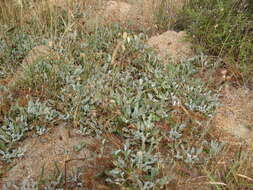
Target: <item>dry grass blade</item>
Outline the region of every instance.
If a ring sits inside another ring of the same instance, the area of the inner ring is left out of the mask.
[[[208,182],[205,184],[216,185],[226,186],[228,185],[222,182]]]
[[[252,182],[253,182],[253,178],[251,178],[247,176],[240,174],[235,174],[240,177],[248,180]]]

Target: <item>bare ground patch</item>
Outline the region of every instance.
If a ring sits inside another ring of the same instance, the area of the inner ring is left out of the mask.
[[[247,89],[243,88],[236,89],[231,87],[227,87],[222,93],[221,104],[217,109],[217,113],[214,119],[215,125],[218,129],[223,130],[229,133],[238,138],[241,138],[249,143],[253,143],[253,92]]]
[[[57,169],[56,165],[60,171],[64,171],[65,161],[72,159],[83,158],[89,158],[96,153],[89,151],[86,146],[92,143],[92,138],[84,137],[74,134],[72,129],[66,124],[61,124],[50,131],[47,135],[30,137],[24,140],[22,144],[26,151],[25,156],[21,158],[14,161],[13,166],[8,172],[4,178],[3,183],[9,186],[13,184],[18,184],[24,181],[29,181],[30,178],[36,180],[41,175],[43,170],[45,175],[47,176],[53,173]],[[85,161],[80,162],[75,162],[75,166],[71,162],[68,166],[70,170],[74,167],[78,167],[81,163],[83,165]]]

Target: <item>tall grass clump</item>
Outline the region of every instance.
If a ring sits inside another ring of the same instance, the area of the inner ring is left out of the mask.
[[[249,1],[243,0],[212,0],[208,1],[198,0],[190,0],[185,4],[174,25],[174,28],[178,30],[187,30],[192,37],[193,41],[201,50],[210,55],[222,58],[225,65],[238,77],[249,83],[251,79],[249,77],[253,70],[252,62],[253,60],[253,43],[252,6]]]
[[[158,1],[153,1],[154,11],[153,14],[153,21],[156,26],[157,30],[161,32],[166,31],[171,28],[172,24],[176,22],[177,16],[176,16],[183,6],[186,0],[156,0]]]

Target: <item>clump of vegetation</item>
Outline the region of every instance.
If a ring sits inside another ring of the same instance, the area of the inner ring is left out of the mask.
[[[1,55],[0,60],[0,77],[4,78],[5,77],[7,76],[7,73],[16,72],[17,68],[21,65],[23,60],[29,51],[38,44],[39,44],[39,40],[37,39],[33,36],[26,32],[21,29],[13,28],[8,29],[10,30],[7,29],[3,31],[2,32],[2,37],[0,41],[0,48],[1,46],[0,55]]]
[[[253,57],[253,36],[252,29],[253,31],[252,18],[252,6],[250,1],[242,0],[227,0],[223,1],[219,0],[204,1],[198,0],[190,0],[185,5],[178,17],[178,21],[174,23],[174,28],[181,30],[187,30],[191,37],[193,42],[197,45],[199,49],[207,54],[221,58],[222,58],[225,65],[236,77],[242,79],[248,84],[252,81],[251,77],[253,69],[252,65]]]
[[[16,143],[24,139],[27,132],[33,129],[35,129],[38,135],[44,134],[46,130],[46,126],[54,120],[58,114],[57,112],[44,104],[37,101],[30,100],[25,108],[18,105],[12,105],[11,109],[9,110],[8,115],[5,115],[5,119],[2,121],[0,133],[0,143],[2,159],[10,162],[12,158],[19,157],[21,153],[15,149],[12,149],[17,145]]]
[[[181,10],[186,1],[187,0],[158,0],[155,2],[153,2],[154,4],[153,21],[156,26],[156,27],[159,32],[163,32],[169,30],[173,24],[177,21],[178,18],[177,17],[178,12]]]

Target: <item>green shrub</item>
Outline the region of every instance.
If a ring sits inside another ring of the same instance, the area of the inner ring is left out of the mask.
[[[229,67],[241,72],[245,80],[252,73],[253,69],[252,60],[253,62],[253,34],[252,15],[249,13],[252,12],[250,5],[252,6],[249,1],[239,0],[190,0],[179,14],[177,22],[174,24],[174,28],[180,30],[184,29],[188,31],[192,38],[193,42],[195,42],[201,50],[210,55],[223,58],[224,63]]]

